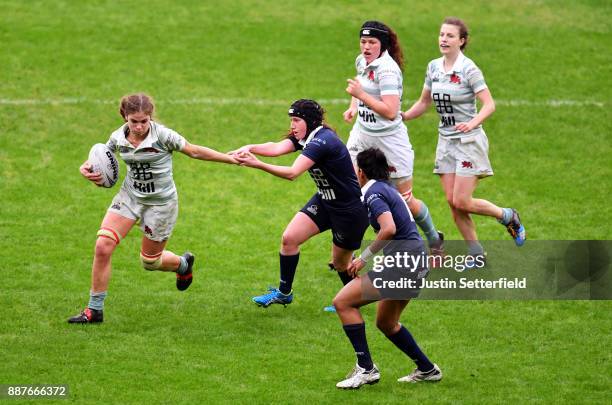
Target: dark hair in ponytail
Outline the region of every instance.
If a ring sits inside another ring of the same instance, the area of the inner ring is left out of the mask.
[[[379,21],[371,20],[373,21],[366,21],[362,26],[360,30],[360,37],[364,37],[364,36],[377,38],[381,43],[381,56],[385,49],[403,71],[404,62],[402,49],[397,35],[390,27]]]
[[[371,180],[389,180],[389,166],[386,157],[380,149],[374,148],[370,148],[360,152],[357,156],[357,165],[364,173],[367,178]]]

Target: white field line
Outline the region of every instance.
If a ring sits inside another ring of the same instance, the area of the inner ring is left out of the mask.
[[[189,99],[155,99],[156,103],[163,104],[190,105],[211,105],[215,106],[230,105],[284,106],[288,105],[294,100],[282,100],[250,98],[191,98]],[[91,99],[83,97],[70,97],[66,98],[50,98],[16,99],[0,98],[0,106],[37,106],[60,105],[101,104],[108,104],[113,105],[118,104],[118,100]],[[567,100],[569,99],[535,100],[511,99],[512,100],[496,99],[495,102],[497,106],[516,107],[551,107],[555,108],[566,107],[596,107],[603,108],[606,104],[605,102],[592,100]],[[318,99],[317,101],[324,106],[327,105],[348,105],[350,98],[336,98],[334,99]],[[404,106],[410,106],[414,101],[412,100],[404,100]]]

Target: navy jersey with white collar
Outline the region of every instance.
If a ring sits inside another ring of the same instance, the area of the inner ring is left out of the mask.
[[[308,171],[314,181],[323,202],[333,208],[347,208],[360,201],[361,193],[360,189],[347,148],[333,130],[320,126],[310,133],[307,139],[299,141],[293,136],[289,137],[297,150],[302,150],[301,154],[316,162]]]
[[[421,237],[417,230],[416,225],[406,203],[397,190],[387,182],[371,180],[361,189],[364,195],[363,200],[368,212],[369,222],[377,233],[380,229],[380,225],[376,219],[385,212],[391,212],[396,228],[396,232],[392,240],[421,240]]]

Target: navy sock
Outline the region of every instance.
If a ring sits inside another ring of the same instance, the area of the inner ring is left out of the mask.
[[[392,335],[388,335],[387,338],[416,363],[418,369],[425,372],[430,371],[435,367],[429,360],[419,347],[411,334],[404,326],[401,326],[400,330],[396,333]]]
[[[343,328],[355,351],[357,358],[358,365],[367,370],[371,370],[373,367],[373,363],[370,354],[367,342],[365,328],[365,322],[360,324],[343,325]]]
[[[439,236],[432,219],[427,206],[424,202],[421,201],[421,207],[419,213],[414,217],[415,221],[421,229],[427,238],[428,242],[435,242],[439,240]]]
[[[299,259],[299,252],[294,255],[287,255],[279,254],[280,260],[280,277],[279,290],[284,294],[289,294],[292,290],[292,285],[297,267]]]
[[[339,277],[343,284],[344,285],[346,285],[353,280],[353,279],[346,270],[343,272],[337,271]]]

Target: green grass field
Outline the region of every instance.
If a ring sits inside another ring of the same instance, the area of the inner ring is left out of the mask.
[[[72,326],[65,321],[87,303],[95,233],[115,191],[95,188],[77,173],[92,144],[104,141],[122,123],[116,109],[121,95],[143,90],[156,98],[158,119],[193,142],[224,151],[246,144],[278,139],[289,125],[285,110],[294,98],[318,98],[328,111],[328,121],[346,141],[350,127],[340,117],[348,104],[344,80],[353,76],[360,23],[376,17],[397,30],[405,52],[404,109],[420,94],[426,63],[437,56],[437,31],[444,16],[459,15],[469,23],[473,37],[467,53],[482,69],[498,108],[485,125],[495,177],[482,182],[476,195],[519,209],[532,240],[612,239],[610,221],[611,135],[609,78],[612,74],[609,42],[612,5],[609,1],[556,1],[377,2],[378,6],[358,2],[272,1],[87,2],[1,0],[0,5],[0,242],[0,384],[69,384],[71,401],[79,403],[271,403],[335,402],[368,403],[609,403],[612,389],[611,301],[414,301],[401,318],[430,357],[441,366],[446,376],[440,384],[400,385],[394,381],[415,367],[374,327],[374,307],[363,309],[372,354],[382,373],[381,383],[352,392],[339,391],[333,385],[353,367],[355,357],[336,316],[322,312],[341,285],[336,276],[326,270],[331,235],[322,235],[304,245],[295,284],[296,301],[288,307],[256,308],[249,299],[278,281],[278,241],[287,222],[315,190],[307,175],[292,184],[254,170],[191,160],[179,154],[173,159],[181,204],[179,219],[168,248],[177,252],[191,250],[197,255],[195,283],[186,293],[176,292],[173,275],[142,271],[138,258],[141,233],[136,229],[121,244],[113,259],[113,272],[103,325]],[[431,174],[436,142],[436,115],[432,111],[408,125],[415,152],[415,194],[427,202],[438,227],[451,239],[459,239],[436,176]],[[505,231],[491,219],[476,218],[481,240],[507,239]],[[276,160],[289,164],[293,155]]]

